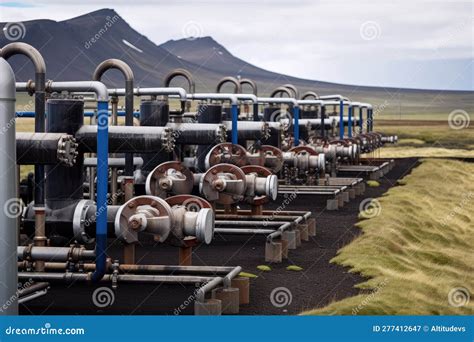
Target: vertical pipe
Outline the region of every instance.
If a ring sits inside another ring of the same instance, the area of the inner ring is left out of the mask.
[[[352,105],[349,105],[348,112],[348,137],[351,138],[352,138],[352,113],[353,109]]]
[[[362,113],[363,109],[361,105],[359,108],[359,134],[362,134],[363,132],[363,115]]]
[[[259,105],[256,101],[253,105],[253,120],[256,121],[260,121],[258,113],[259,111]]]
[[[294,125],[294,146],[298,146],[299,144],[299,120],[300,110],[299,106],[293,106]]]
[[[325,114],[326,108],[324,104],[322,104],[321,109],[321,126],[320,124],[321,130],[321,136],[324,140],[325,136],[325,126],[324,128]]]
[[[238,144],[238,109],[237,104],[232,104],[231,108],[232,120],[232,143],[234,144]]]
[[[125,88],[125,126],[133,126],[133,115],[134,107],[133,109],[134,94],[133,83],[134,83],[133,79],[126,79]],[[133,163],[133,154],[127,153],[125,156],[125,176],[133,176],[133,172],[134,168]]]
[[[373,109],[371,108],[368,113],[368,132],[372,132],[373,130]]]
[[[0,135],[0,145],[4,152],[0,154],[0,172],[1,176],[0,207],[0,302],[4,307],[0,312],[0,315],[14,315],[18,314],[18,305],[16,293],[17,289],[17,256],[16,251],[18,242],[17,237],[18,216],[21,214],[16,192],[17,166],[11,162],[16,160],[15,115],[15,77],[12,69],[5,59],[0,58],[0,128],[3,132]]]
[[[340,101],[339,112],[339,137],[341,140],[344,139],[344,124],[343,120],[344,116],[344,104],[343,100]]]
[[[93,281],[97,281],[101,280],[106,270],[106,256],[107,234],[107,202],[108,180],[108,101],[98,101],[98,114],[97,118],[98,123],[97,142],[97,207],[96,230],[96,269],[92,276]]]

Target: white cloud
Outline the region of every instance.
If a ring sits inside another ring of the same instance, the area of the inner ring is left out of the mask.
[[[442,61],[460,66],[449,70],[451,74],[463,71],[461,60],[467,63],[474,58],[473,39],[473,3],[469,1],[424,1],[420,0],[388,1],[224,1],[211,0],[203,1],[137,1],[132,4],[128,1],[119,0],[113,3],[114,9],[134,28],[158,44],[170,39],[183,38],[183,27],[190,22],[197,22],[205,34],[211,36],[240,58],[267,69],[306,78],[357,84],[436,87],[431,78],[425,82],[421,74],[419,78],[401,79],[398,74],[437,65]],[[46,2],[35,2],[34,8],[1,8],[0,21],[18,21],[41,18],[62,20],[112,5],[106,2],[85,0],[75,4],[55,0]],[[361,25],[368,21],[375,22],[380,29],[375,39],[365,41],[360,33]],[[452,82],[440,77],[452,77],[459,85],[453,88],[465,88],[469,77],[461,77],[440,72],[438,84]],[[407,70],[388,69],[396,65]]]

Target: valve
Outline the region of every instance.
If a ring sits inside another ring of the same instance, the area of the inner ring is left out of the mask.
[[[146,194],[156,196],[163,198],[167,197],[168,194],[176,195],[181,194],[191,194],[194,184],[193,175],[190,170],[177,161],[170,161],[158,165],[147,177],[145,185]]]

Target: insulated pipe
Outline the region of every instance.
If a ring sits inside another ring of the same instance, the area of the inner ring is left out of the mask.
[[[17,255],[18,261],[29,260],[35,261],[39,260],[53,262],[65,262],[70,260],[74,261],[95,260],[95,252],[92,250],[86,250],[85,248],[77,247],[51,247],[21,246],[17,246]]]
[[[210,93],[195,93],[193,94],[187,94],[187,98],[191,100],[227,100],[231,102],[232,126],[232,144],[238,144],[238,99],[236,94],[221,93],[216,94]]]
[[[350,99],[349,98],[342,95],[336,94],[334,95],[328,95],[320,96],[319,99],[324,100],[335,100],[339,101],[342,100],[346,101],[350,101]]]
[[[301,96],[301,100],[306,100],[307,98],[312,96],[315,100],[318,100],[319,99],[319,95],[316,93],[312,91],[308,91],[306,92]]]
[[[294,145],[297,146],[299,145],[299,113],[300,109],[299,104],[297,100],[293,98],[284,98],[264,97],[258,97],[258,103],[283,103],[288,104],[292,106],[293,113],[294,127],[293,126],[294,132]]]
[[[100,81],[102,77],[105,72],[111,69],[116,69],[120,71],[125,78],[125,126],[133,126],[133,110],[134,90],[133,86],[134,82],[134,76],[132,71],[130,67],[124,62],[120,60],[116,59],[108,59],[99,64],[95,70],[93,74],[93,81]],[[127,153],[125,157],[126,159],[125,176],[133,176],[133,153]]]
[[[17,166],[11,162],[16,160],[15,119],[15,77],[12,69],[8,62],[4,59],[0,57],[0,127],[1,131],[0,138],[0,146],[3,151],[0,155],[0,172],[1,176],[0,207],[3,209],[0,216],[0,300],[3,306],[0,315],[18,315],[17,288],[17,273],[16,256],[18,217],[21,213],[17,196]]]
[[[241,86],[240,82],[236,78],[229,76],[225,77],[224,77],[220,80],[219,81],[216,88],[216,93],[220,93],[220,91],[222,87],[225,83],[230,83],[234,84],[234,93],[241,93]]]
[[[164,87],[168,88],[171,83],[172,79],[179,76],[183,77],[187,80],[188,84],[188,88],[189,92],[194,93],[195,93],[195,83],[193,79],[192,74],[187,70],[185,69],[179,68],[173,70],[168,74],[165,76],[164,81]]]
[[[172,130],[167,127],[128,126],[112,126],[108,128],[108,151],[111,153],[125,153],[129,152],[144,153],[151,153],[165,150],[169,152],[174,148],[174,139]],[[76,132],[75,137],[79,145],[79,149],[85,152],[93,152],[100,147],[97,139],[97,131],[102,129],[100,122],[98,126],[92,125],[84,125]],[[102,120],[108,120],[105,115]]]
[[[35,132],[41,133],[45,131],[45,82],[46,64],[41,54],[33,46],[20,42],[15,42],[7,45],[1,49],[0,54],[5,60],[14,55],[21,54],[26,56],[33,62],[35,69],[35,80],[37,87],[35,94]],[[45,217],[44,215],[45,211],[45,170],[44,165],[38,164],[34,166],[34,194],[36,231],[40,233],[44,231]],[[42,238],[35,241],[40,245],[44,242]],[[9,75],[8,70],[6,70],[5,77]]]

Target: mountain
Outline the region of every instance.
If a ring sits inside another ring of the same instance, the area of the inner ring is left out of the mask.
[[[311,89],[319,94],[334,94],[341,93],[353,99],[384,105],[384,113],[397,113],[402,110],[406,113],[428,114],[439,113],[447,114],[454,109],[461,108],[471,112],[474,106],[472,92],[439,91],[356,86],[301,79],[265,70],[241,60],[212,38],[208,37],[169,40],[159,46],[135,30],[112,9],[102,9],[64,21],[38,20],[23,22],[25,35],[19,40],[35,46],[42,54],[47,64],[47,79],[67,81],[72,80],[88,80],[99,63],[108,58],[118,58],[129,64],[134,73],[136,86],[162,86],[164,76],[173,68],[185,68],[191,72],[196,82],[197,91],[214,92],[218,80],[225,76],[243,77],[250,78],[257,82],[260,96],[268,95],[275,87],[291,82],[303,92]],[[24,56],[15,56],[10,59],[18,81],[25,81],[34,77],[33,67]],[[123,87],[124,80],[118,71],[112,70],[105,74],[103,80],[108,86]],[[0,23],[4,30],[4,34],[0,36],[0,47],[10,43],[5,34],[6,23]],[[177,79],[172,85],[185,86]]]

